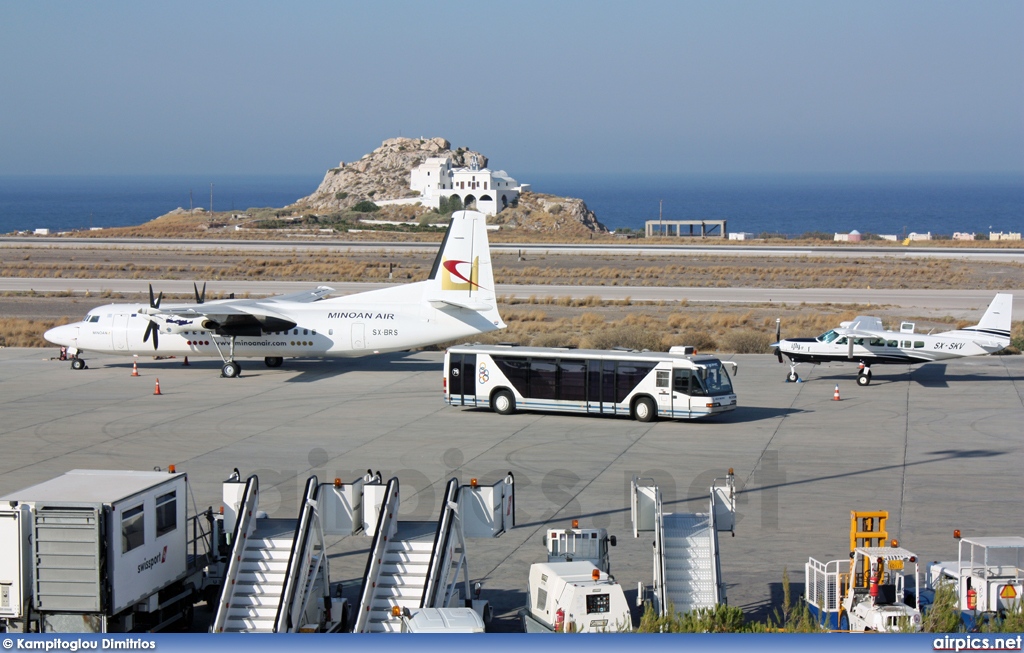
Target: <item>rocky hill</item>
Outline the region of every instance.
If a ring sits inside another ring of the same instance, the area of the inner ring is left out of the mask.
[[[398,199],[418,195],[409,188],[411,170],[429,157],[450,156],[455,166],[466,166],[473,155],[477,155],[481,166],[486,166],[487,159],[483,155],[462,148],[452,151],[449,142],[443,138],[417,139],[399,137],[385,140],[381,146],[355,162],[341,162],[338,167],[328,170],[316,191],[309,196],[299,200],[296,204],[318,211],[335,211],[349,208],[364,200]]]
[[[487,167],[488,158],[482,154],[462,147],[453,150],[448,140],[441,138],[419,139],[399,137],[387,140],[378,148],[354,162],[341,162],[337,168],[330,169],[314,193],[299,200],[292,208],[298,211],[314,211],[320,213],[344,211],[365,200],[397,199],[418,196],[409,186],[411,170],[429,157],[450,156],[455,167],[466,167],[475,154],[481,167]],[[607,231],[581,199],[564,198],[527,192],[522,195],[517,207],[506,209],[489,221],[513,229],[531,231],[548,231],[556,229],[576,235]],[[430,209],[423,207],[421,212],[426,214]]]

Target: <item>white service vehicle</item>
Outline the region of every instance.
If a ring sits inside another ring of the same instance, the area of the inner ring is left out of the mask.
[[[402,615],[402,633],[485,633],[484,621],[478,612],[472,608],[466,607],[455,607],[453,608],[427,608],[405,609]]]
[[[855,548],[850,560],[839,560],[823,563],[811,558],[805,566],[807,593],[805,597],[812,614],[825,626],[842,631],[856,631],[897,632],[921,630],[922,618],[919,590],[921,586],[917,558],[912,552],[897,546],[872,546]],[[848,564],[848,572],[840,571]]]
[[[464,345],[450,347],[446,352],[444,370],[445,402],[453,406],[490,408],[500,414],[510,414],[520,410],[536,410],[632,417],[643,423],[662,417],[674,419],[694,419],[735,410],[737,399],[730,376],[737,373],[737,363],[694,353],[693,347],[674,347],[668,352],[649,352],[530,347],[503,345]]]
[[[159,630],[179,621],[188,624],[207,580],[205,573],[220,522],[215,520],[211,510],[187,518],[186,504],[188,497],[187,475],[171,471],[73,470],[58,477],[0,498],[0,619],[0,627],[11,632],[130,632]]]
[[[963,624],[968,631],[974,631],[983,621],[1017,607],[1024,595],[1024,536],[1006,536],[961,538],[959,529],[954,535],[958,540],[958,560],[948,562],[933,562],[929,569],[927,588],[934,592],[942,582],[952,582],[955,590]]]
[[[548,562],[535,564],[530,567],[527,605],[521,613],[525,633],[556,632],[619,632],[632,630],[632,616],[622,588],[608,572],[610,565],[607,547],[616,545],[614,536],[609,537],[605,529],[580,529],[574,519],[573,529],[548,529],[544,539],[548,552]]]

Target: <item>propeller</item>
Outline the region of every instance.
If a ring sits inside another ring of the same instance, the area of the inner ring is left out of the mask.
[[[780,364],[784,362],[782,353],[781,349],[778,345],[781,341],[781,318],[776,318],[776,344],[775,353]]]
[[[201,293],[194,281],[194,288],[196,300],[196,304],[203,304],[205,300],[206,283],[205,282]]]
[[[158,334],[159,330],[155,322],[150,320],[144,333],[143,342],[147,342],[152,334],[154,350],[158,350]],[[150,308],[158,310],[162,299],[162,291],[155,299],[152,286],[150,283],[149,290]]]

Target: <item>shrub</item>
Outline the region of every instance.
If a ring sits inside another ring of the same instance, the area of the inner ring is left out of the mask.
[[[343,200],[347,198],[348,197],[348,193],[344,191],[339,191],[334,194],[334,198],[338,200]]]
[[[353,211],[364,213],[370,213],[378,211],[379,207],[373,202],[369,200],[363,200],[358,203],[353,207]]]
[[[775,334],[747,329],[738,330],[734,329],[727,332],[722,339],[722,344],[723,348],[740,354],[759,353],[765,353],[769,350],[769,346],[773,341]]]

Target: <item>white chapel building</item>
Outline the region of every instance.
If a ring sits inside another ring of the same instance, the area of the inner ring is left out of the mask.
[[[477,157],[473,156],[469,167],[453,168],[451,157],[431,157],[411,171],[411,189],[420,193],[421,197],[417,198],[423,205],[437,209],[442,197],[458,196],[466,208],[472,208],[488,216],[495,215],[508,206],[516,202],[521,192],[529,190],[529,185],[521,185],[503,170],[495,171],[479,167]]]

